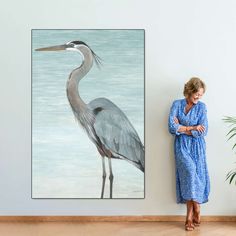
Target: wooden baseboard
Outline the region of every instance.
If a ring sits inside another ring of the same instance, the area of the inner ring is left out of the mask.
[[[0,216],[0,222],[140,222],[176,222],[183,221],[185,220],[185,216],[178,216],[180,215],[172,216],[159,216],[146,215],[142,216]],[[201,221],[204,222],[236,222],[236,216],[201,216]]]

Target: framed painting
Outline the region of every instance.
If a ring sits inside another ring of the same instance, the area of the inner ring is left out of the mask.
[[[53,29],[32,29],[32,198],[65,198],[120,199],[136,199],[145,197],[145,150],[144,135],[145,131],[144,122],[145,115],[144,110],[145,92],[145,31],[141,29],[109,29],[75,29],[71,30]]]

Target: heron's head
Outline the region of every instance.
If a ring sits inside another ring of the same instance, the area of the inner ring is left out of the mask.
[[[94,59],[97,65],[100,66],[101,64],[101,58],[95,54],[95,53],[87,44],[82,41],[78,41],[80,40],[76,41],[71,41],[61,45],[59,45],[47,47],[35,49],[35,51],[63,51],[61,50],[76,51],[82,53],[83,56],[83,48],[87,49],[91,52]]]

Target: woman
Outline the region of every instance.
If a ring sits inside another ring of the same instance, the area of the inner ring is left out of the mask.
[[[207,113],[206,107],[204,103],[199,101],[199,100],[203,95],[205,91],[205,85],[203,81],[198,78],[194,77],[187,82],[184,87],[184,99],[174,101],[171,108],[169,118],[169,132],[175,136],[175,140],[174,147],[175,151],[176,173],[176,189],[177,203],[186,203],[187,209],[187,213],[185,225],[185,229],[189,231],[193,230],[195,226],[200,226],[200,204],[207,202],[210,188],[209,176],[206,161],[206,147],[204,137],[207,133],[208,128]]]

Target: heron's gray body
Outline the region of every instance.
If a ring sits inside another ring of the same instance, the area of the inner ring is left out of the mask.
[[[95,119],[94,128],[95,132],[101,143],[106,149],[111,151],[113,158],[120,158],[129,161],[141,170],[144,171],[144,148],[141,142],[137,133],[128,119],[124,113],[112,102],[105,98],[99,98],[90,102],[88,105],[95,114]]]

